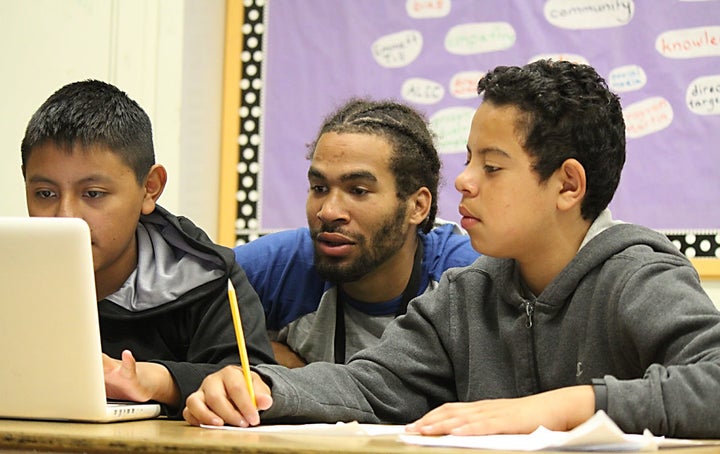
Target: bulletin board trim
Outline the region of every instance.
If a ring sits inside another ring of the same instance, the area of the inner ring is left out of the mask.
[[[234,227],[237,216],[237,204],[235,195],[238,187],[238,178],[237,167],[239,160],[239,151],[237,139],[240,127],[238,113],[238,108],[240,104],[240,90],[239,83],[242,65],[240,57],[243,44],[241,28],[243,21],[243,5],[241,0],[226,0],[226,7],[223,82],[221,133],[221,153],[219,175],[219,183],[218,243],[230,247],[235,244],[235,234]]]
[[[695,267],[702,280],[720,280],[720,243],[720,230],[716,231],[659,231],[668,237],[678,248],[682,253],[688,257]]]
[[[250,22],[265,22],[265,1],[249,0],[243,5],[242,0],[226,0],[226,20],[223,83],[222,145],[221,152],[219,220],[218,225],[218,243],[232,247],[246,242],[273,231],[263,230],[260,225],[258,200],[239,202],[237,195],[243,179],[243,187],[257,192],[258,199],[262,197],[259,179],[261,170],[258,144],[248,143],[243,148],[252,152],[252,158],[242,157],[243,163],[258,167],[255,171],[248,170],[240,171],[241,147],[241,125],[247,120],[259,125],[262,115],[246,107],[255,107],[262,111],[262,70],[252,76],[246,73],[240,56],[245,48],[250,49],[246,42],[249,38],[256,40],[263,33],[249,27]],[[689,258],[703,280],[720,280],[720,230],[702,232],[682,231],[662,232]],[[258,84],[247,82],[252,88],[248,92],[257,101],[243,102],[243,89],[239,82],[252,80]],[[694,248],[698,237],[710,245],[706,248]],[[249,12],[253,20],[248,22]]]
[[[704,258],[696,258],[691,260],[702,280],[706,281],[711,280],[720,280],[720,259]]]

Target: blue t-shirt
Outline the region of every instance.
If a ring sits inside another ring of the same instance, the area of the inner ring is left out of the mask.
[[[320,360],[332,361],[335,308],[337,297],[337,289],[334,283],[326,281],[319,276],[313,263],[313,245],[308,228],[301,228],[266,235],[234,249],[236,260],[246,272],[248,279],[260,298],[266,315],[266,324],[272,338],[286,343],[309,362]],[[427,234],[418,234],[423,243],[422,271],[419,294],[435,286],[446,269],[470,264],[480,256],[470,245],[469,238],[454,224],[445,224],[434,228]],[[365,303],[357,302],[346,309],[347,358],[360,349],[368,346],[380,337],[385,325],[395,316],[401,297],[382,303]]]

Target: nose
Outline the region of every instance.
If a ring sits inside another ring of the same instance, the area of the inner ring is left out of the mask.
[[[464,195],[473,195],[477,190],[476,184],[474,184],[469,172],[469,168],[465,167],[461,173],[456,177],[454,184],[457,191]]]
[[[54,216],[57,217],[80,217],[80,214],[77,208],[77,204],[75,200],[71,197],[63,196],[58,199]]]
[[[320,200],[316,217],[324,223],[328,223],[345,222],[349,219],[348,212],[345,208],[342,194],[338,191],[331,190],[327,195]]]

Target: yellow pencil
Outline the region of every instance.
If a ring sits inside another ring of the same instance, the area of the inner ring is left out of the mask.
[[[257,407],[255,395],[250,373],[249,363],[242,325],[235,290],[233,285],[230,279],[228,279],[228,297],[231,308],[232,317],[240,356],[243,375],[250,395],[253,403]]]

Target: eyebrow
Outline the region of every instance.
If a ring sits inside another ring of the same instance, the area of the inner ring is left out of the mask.
[[[344,182],[356,180],[364,180],[374,182],[378,181],[375,175],[368,171],[361,171],[356,171],[347,173],[340,176],[340,181]],[[312,167],[308,171],[308,178],[313,178],[327,180],[327,177],[323,173],[316,169]]]
[[[480,155],[485,155],[493,153],[502,155],[504,157],[509,158],[511,157],[508,153],[503,150],[499,148],[493,147],[487,147],[477,151],[477,153],[482,154]],[[472,154],[472,150],[470,149],[469,145],[466,145],[466,149],[468,153]]]
[[[106,183],[111,181],[111,179],[105,176],[96,174],[94,175],[90,175],[80,180],[72,183],[75,184],[102,183]],[[59,183],[47,177],[40,175],[35,175],[30,177],[27,181],[34,184],[41,183],[56,185]]]

